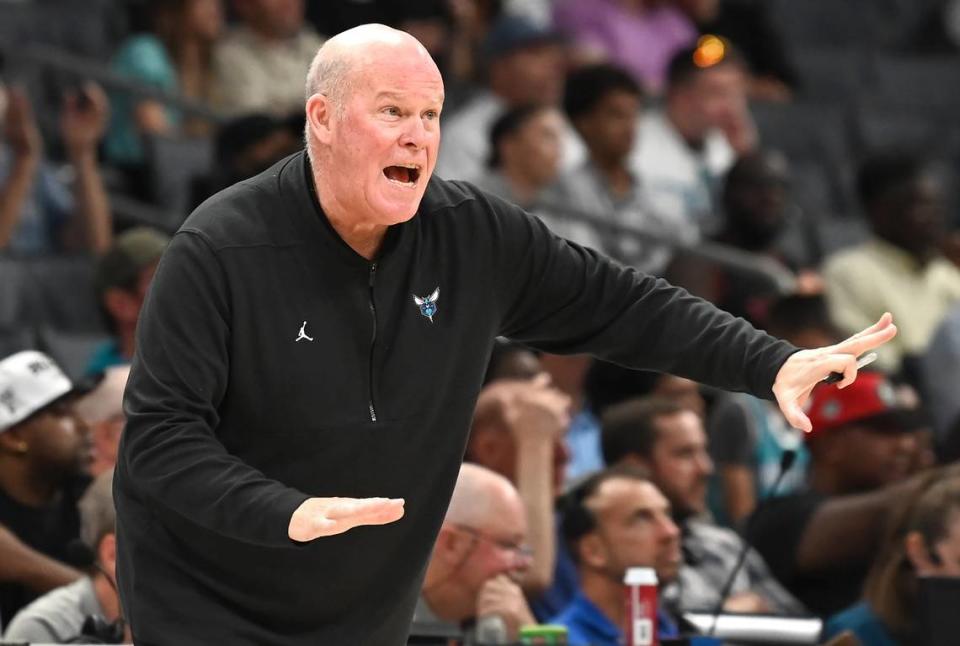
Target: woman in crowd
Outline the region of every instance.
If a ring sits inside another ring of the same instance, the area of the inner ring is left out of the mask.
[[[221,32],[223,17],[222,0],[159,0],[151,5],[151,32],[131,36],[121,45],[112,62],[113,71],[134,81],[199,102],[207,102],[210,87],[212,47]],[[146,135],[178,133],[204,134],[208,124],[183,118],[179,111],[158,101],[126,93],[112,96],[113,117],[106,143],[106,152],[111,161],[121,166],[136,167],[143,162],[142,136]]]
[[[829,619],[823,637],[830,638],[846,630],[852,631],[864,646],[897,646],[917,643],[919,627],[916,620],[919,582],[922,577],[960,577],[960,467],[956,465],[932,472],[917,485],[916,494],[906,497],[892,513],[885,545],[866,580],[863,601]]]

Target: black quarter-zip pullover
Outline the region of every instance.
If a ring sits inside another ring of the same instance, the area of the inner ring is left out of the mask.
[[[467,440],[470,420],[494,337],[501,335],[556,353],[589,353],[626,365],[670,372],[727,389],[749,391],[769,399],[776,372],[794,349],[661,280],[641,274],[552,235],[538,219],[467,184],[432,178],[416,216],[390,228],[375,264],[361,257],[340,239],[320,209],[305,153],[298,153],[260,175],[214,196],[189,217],[163,256],[142,311],[125,403],[128,417],[115,476],[118,535],[118,576],[123,606],[138,644],[245,644],[398,646],[404,644],[428,558],[451,495]],[[309,496],[405,497],[405,515],[400,521],[298,544],[286,536],[292,512]]]

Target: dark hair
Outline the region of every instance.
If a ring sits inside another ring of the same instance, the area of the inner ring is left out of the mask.
[[[572,121],[592,111],[609,94],[619,91],[628,93],[642,99],[644,95],[643,89],[631,75],[620,67],[609,64],[597,64],[581,68],[573,72],[567,77],[563,101],[563,109]]]
[[[818,294],[810,295],[795,295],[784,296],[772,303],[768,312],[766,327],[769,333],[775,336],[790,339],[807,330],[819,330],[837,338],[839,334],[831,320],[824,297]]]
[[[689,409],[672,400],[655,396],[651,396],[627,401],[610,408],[602,417],[601,443],[602,453],[606,463],[612,465],[616,464],[629,455],[637,455],[644,458],[651,456],[659,434],[654,423],[657,418],[685,412]]]
[[[636,465],[616,465],[604,469],[591,475],[561,497],[558,504],[562,520],[561,527],[563,536],[569,548],[570,553],[575,563],[580,562],[577,545],[581,539],[596,529],[596,518],[588,506],[588,502],[607,481],[618,479],[626,479],[649,482],[649,476],[645,469]]]
[[[862,163],[857,174],[856,182],[857,192],[862,205],[868,210],[878,201],[916,178],[929,168],[929,162],[911,152],[902,150],[889,150],[871,156]]]
[[[609,362],[594,360],[587,373],[584,388],[587,400],[593,412],[598,416],[602,416],[606,409],[620,402],[649,394],[654,391],[663,374],[657,372],[629,369]]]
[[[724,54],[718,61],[705,65],[697,60],[698,58],[699,45],[683,49],[674,54],[669,63],[666,76],[666,85],[668,89],[687,84],[691,82],[703,72],[725,65],[733,64],[746,70],[746,64],[744,58],[739,52],[729,41],[722,39],[724,44]]]
[[[533,103],[521,105],[511,109],[500,116],[493,124],[489,132],[490,154],[487,164],[489,168],[498,168],[503,162],[498,148],[504,139],[515,134],[542,111],[548,110],[550,106],[546,104]]]
[[[505,366],[508,359],[515,354],[529,353],[536,357],[538,356],[538,351],[517,343],[507,340],[496,339],[493,346],[482,383],[483,387],[496,380],[506,378],[520,378],[520,376],[511,372]]]

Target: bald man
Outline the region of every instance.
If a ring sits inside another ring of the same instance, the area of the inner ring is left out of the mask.
[[[143,308],[125,402],[128,418],[117,462],[118,575],[124,610],[137,644],[301,644],[393,646],[404,644],[430,552],[456,480],[493,339],[500,334],[554,353],[589,353],[628,366],[674,372],[700,382],[778,399],[793,424],[810,427],[800,405],[813,385],[834,370],[844,370],[844,384],[855,378],[855,356],[895,334],[889,315],[856,338],[830,348],[800,351],[657,279],[635,272],[554,236],[538,220],[468,184],[432,178],[439,142],[444,83],[424,47],[407,33],[369,24],[337,35],[321,47],[307,76],[306,150],[211,198],[187,219],[166,250]]]
[[[461,468],[446,515],[428,565],[421,594],[414,617],[414,621],[460,625],[479,617],[498,616],[503,622],[507,637],[511,642],[518,640],[520,626],[536,623],[517,581],[531,564],[531,556],[526,548],[527,526],[524,505],[514,485],[505,477],[478,465],[464,464]]]

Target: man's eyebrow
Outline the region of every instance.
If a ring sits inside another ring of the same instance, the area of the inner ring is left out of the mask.
[[[405,100],[404,94],[392,91],[381,91],[376,95],[375,100],[378,101],[384,99],[389,99],[397,101]],[[438,105],[442,105],[445,98],[444,94],[441,93],[432,100]]]

